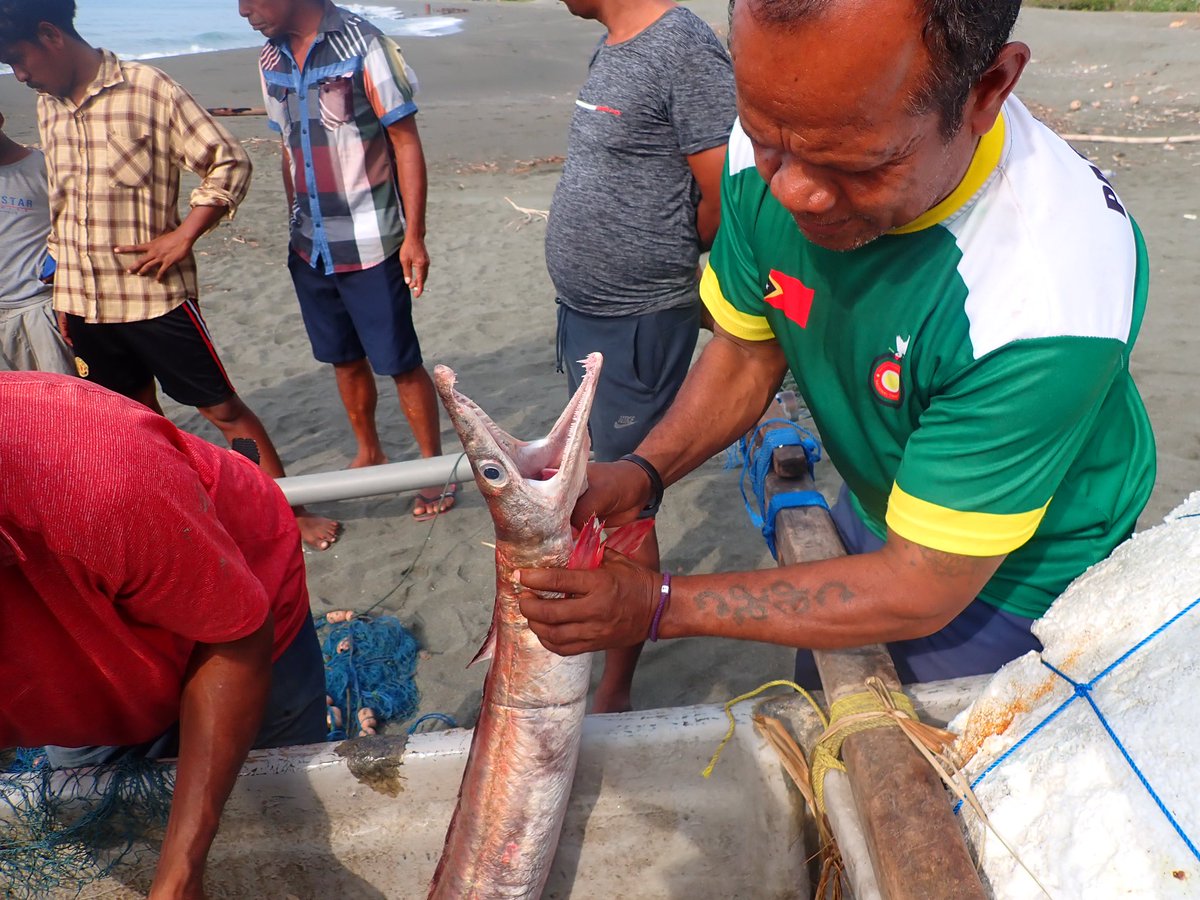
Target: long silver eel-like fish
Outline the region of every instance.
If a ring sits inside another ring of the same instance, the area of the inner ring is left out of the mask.
[[[578,757],[591,666],[590,656],[562,657],[543,648],[519,610],[513,571],[524,567],[593,566],[599,563],[600,528],[596,522],[586,529],[574,554],[570,518],[575,502],[585,488],[590,443],[586,427],[603,358],[596,352],[586,358],[583,382],[547,437],[535,442],[519,441],[498,428],[476,404],[455,390],[456,375],[441,365],[434,372],[435,385],[460,437],[495,525],[497,590],[491,633],[477,659],[492,658],[458,802],[428,896],[440,900],[482,900],[486,898],[538,898],[544,888],[556,850]]]

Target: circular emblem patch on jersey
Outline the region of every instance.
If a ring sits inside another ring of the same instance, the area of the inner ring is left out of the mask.
[[[901,364],[894,354],[888,353],[877,357],[872,366],[871,385],[878,399],[891,406],[898,406],[902,399],[902,393]]]
[[[75,364],[79,377],[83,378],[87,378],[90,372],[88,364],[81,357],[75,356]]]

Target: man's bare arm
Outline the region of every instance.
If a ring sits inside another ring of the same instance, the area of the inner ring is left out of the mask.
[[[974,600],[1005,557],[970,557],[933,550],[889,532],[885,546],[876,552],[753,572],[679,578],[673,583],[670,623],[665,618],[659,630],[665,635],[714,634],[813,649],[832,649],[924,637],[944,627]]]
[[[116,254],[142,254],[126,270],[131,274],[154,277],[161,283],[174,267],[189,257],[197,240],[227,215],[231,216],[248,191],[253,167],[247,151],[226,131],[180,86],[174,85],[174,101],[170,108],[170,152],[182,167],[202,177],[201,185],[191,193],[190,211],[179,227],[138,245],[123,245],[112,248]]]
[[[269,690],[274,627],[273,618],[269,612],[266,621],[249,637],[222,644],[196,644],[185,675],[181,700],[180,729],[180,752],[173,802],[150,900],[192,900],[203,897],[203,875],[207,855],[217,831],[222,810],[260,726]]]
[[[426,223],[427,181],[426,164],[414,114],[407,116],[388,126],[388,136],[393,150],[396,178],[403,204],[406,222],[404,240],[400,250],[400,260],[406,281],[415,299],[423,292],[428,273],[429,259],[425,246]]]
[[[687,161],[700,189],[701,197],[696,213],[697,231],[701,249],[706,250],[710,249],[715,238],[720,222],[720,187],[726,152],[726,145],[721,145],[686,157]]]
[[[281,140],[281,173],[288,204],[288,214],[290,219],[295,205],[295,193],[291,167],[290,157],[286,139]]]
[[[718,636],[813,649],[831,649],[922,637],[942,628],[972,602],[1005,557],[976,558],[935,551],[890,533],[884,548],[873,553],[757,571],[676,577],[673,581],[670,603],[658,629],[663,637]],[[558,569],[521,570],[520,583],[531,590],[563,592],[567,597],[546,601],[530,593],[522,596],[521,607],[535,633],[549,649],[565,655],[624,646],[645,639],[657,602],[661,576],[610,554],[600,569],[589,571]]]
[[[761,416],[782,381],[788,366],[782,349],[776,340],[750,341],[735,337],[718,326],[713,338],[703,350],[661,423],[655,427],[639,446],[637,452],[655,464],[667,485],[675,482],[747,432]]]
[[[127,245],[114,247],[114,252],[120,254],[143,254],[125,270],[130,274],[152,276],[161,283],[172,268],[189,256],[196,241],[214,227],[229,212],[225,205],[193,206],[179,227],[152,240],[138,245]]]

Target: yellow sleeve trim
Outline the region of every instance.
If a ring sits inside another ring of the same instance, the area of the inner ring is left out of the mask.
[[[722,329],[736,337],[752,341],[763,341],[776,337],[765,317],[747,314],[733,307],[725,297],[722,291],[715,271],[710,264],[705,267],[700,286],[701,298],[716,322]]]
[[[889,499],[886,521],[889,528],[906,539],[933,549],[965,556],[980,557],[1001,556],[1019,548],[1031,538],[1043,518],[1049,503],[1038,509],[1016,514],[1001,514],[960,511],[940,506],[910,495],[895,482]]]

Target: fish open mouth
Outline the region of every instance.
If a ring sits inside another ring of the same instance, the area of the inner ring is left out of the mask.
[[[587,425],[603,360],[601,353],[591,353],[582,363],[585,369],[582,382],[546,438],[527,442],[515,438],[499,427],[485,411],[456,389],[457,376],[449,367],[437,366],[434,372],[435,386],[470,459],[480,488],[486,495],[519,489],[527,495],[542,494],[547,502],[556,505],[568,502],[572,505],[584,488],[587,460],[590,447]]]

